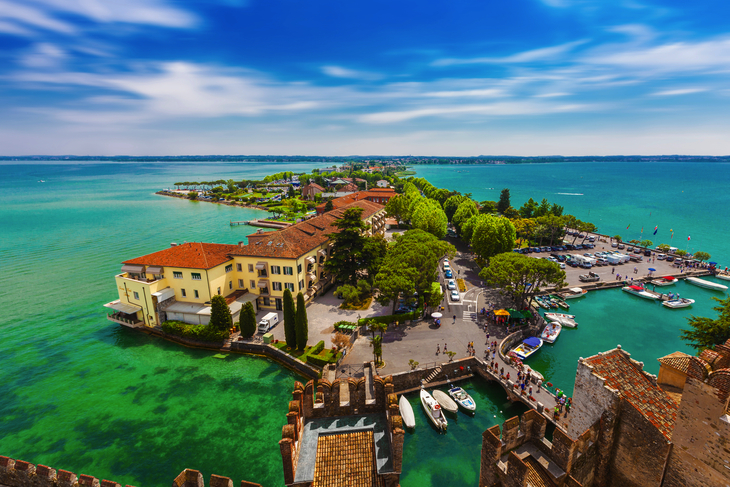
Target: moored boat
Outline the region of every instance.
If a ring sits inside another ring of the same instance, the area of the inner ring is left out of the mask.
[[[543,342],[540,338],[536,337],[531,337],[526,339],[512,351],[518,357],[523,360],[524,360],[531,356],[539,350],[542,346]]]
[[[558,305],[558,307],[562,308],[569,311],[570,305],[566,302],[558,295],[549,295],[550,299]]]
[[[460,406],[466,410],[472,412],[476,411],[476,404],[472,397],[463,389],[457,386],[455,386],[449,389],[449,394],[454,401]]]
[[[662,305],[668,308],[674,309],[688,307],[695,303],[695,300],[686,298],[681,298],[677,299],[670,300],[662,302]]]
[[[399,402],[399,409],[404,425],[408,428],[415,428],[415,416],[412,408],[409,402],[406,398],[405,395],[401,395]]]
[[[558,322],[565,327],[574,328],[578,326],[578,323],[574,321],[575,315],[571,315],[559,313],[545,313],[544,315],[547,320],[554,321]]]
[[[694,277],[687,277],[686,281],[703,288],[720,291],[726,291],[728,288],[728,286],[701,279]]]
[[[443,431],[448,427],[448,422],[444,416],[441,407],[435,399],[426,391],[423,388],[420,392],[420,400],[427,417],[436,428]]]
[[[588,291],[579,287],[573,287],[575,288],[570,288],[566,291],[560,292],[556,294],[564,300],[573,299],[584,296]]]
[[[432,394],[433,398],[438,402],[442,409],[447,411],[451,413],[456,413],[458,410],[458,405],[450,398],[448,394],[440,390],[434,390]]]
[[[666,286],[674,284],[679,281],[678,280],[678,279],[672,276],[667,276],[663,277],[660,277],[649,282],[653,285],[658,286]]]
[[[558,322],[551,322],[545,327],[540,336],[542,340],[549,343],[553,343],[556,341],[562,330],[562,325]]]
[[[653,300],[658,299],[663,299],[664,295],[653,291],[648,290],[642,287],[634,285],[622,287],[622,291],[626,292],[645,299],[649,299]]]
[[[716,277],[720,279],[730,281],[730,273],[723,272],[719,272],[721,273],[716,274],[715,278]]]

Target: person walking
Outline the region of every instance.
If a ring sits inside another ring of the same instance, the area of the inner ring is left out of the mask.
[[[455,324],[456,319],[456,315],[453,315],[453,324]]]

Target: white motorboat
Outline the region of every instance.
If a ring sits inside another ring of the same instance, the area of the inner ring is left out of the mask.
[[[548,324],[543,331],[540,336],[542,340],[549,343],[553,343],[556,341],[562,330],[562,325],[558,322],[555,321]]]
[[[520,359],[524,360],[531,356],[535,353],[541,348],[543,344],[543,340],[537,337],[531,337],[526,339],[518,346],[512,351]]]
[[[435,427],[440,430],[446,430],[448,423],[439,404],[426,390],[422,389],[420,392],[420,397],[421,403],[428,418]]]
[[[578,326],[578,323],[574,321],[575,316],[566,314],[556,313],[545,313],[544,315],[546,319],[557,322],[565,327],[570,328],[574,328]]]
[[[730,273],[721,272],[715,275],[715,277],[716,277],[723,280],[730,281]]]
[[[458,405],[450,398],[448,394],[440,390],[434,390],[432,394],[433,398],[438,402],[442,409],[451,413],[456,413],[458,410]]]
[[[687,277],[686,281],[703,288],[720,291],[726,291],[728,288],[728,286],[701,279],[694,277]]]
[[[666,286],[674,284],[679,281],[678,280],[678,279],[672,276],[667,276],[663,277],[660,277],[649,282],[653,285],[658,286]]]
[[[460,406],[466,410],[472,412],[476,411],[476,404],[470,395],[462,388],[457,386],[453,386],[449,391],[449,394],[454,401]]]
[[[566,291],[561,292],[556,294],[564,300],[577,298],[586,295],[588,291],[579,287],[573,287],[575,288],[570,288]]]
[[[688,307],[695,303],[695,300],[691,299],[683,298],[670,300],[662,302],[662,305],[668,308],[674,309]]]
[[[649,299],[653,300],[658,299],[663,299],[663,295],[659,293],[652,291],[646,289],[642,287],[634,285],[622,287],[622,291],[626,292],[645,299]]]
[[[413,410],[409,402],[406,398],[405,395],[401,395],[399,402],[399,408],[403,423],[407,428],[415,428],[415,418]]]

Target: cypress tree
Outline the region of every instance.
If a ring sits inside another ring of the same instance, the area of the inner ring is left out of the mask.
[[[295,304],[290,290],[287,288],[284,293],[283,298],[283,316],[284,322],[285,340],[289,348],[297,348],[296,315]]]
[[[245,338],[249,338],[253,336],[256,332],[256,315],[255,311],[251,302],[244,303],[241,313],[240,325],[241,331],[241,335]]]
[[[220,295],[214,295],[211,300],[211,316],[209,324],[214,329],[222,331],[228,331],[233,325],[231,314],[228,306],[224,297]]]
[[[300,291],[297,296],[296,319],[295,318],[296,326],[296,336],[297,348],[299,351],[303,351],[307,344],[308,338],[308,321],[305,302],[303,295]]]

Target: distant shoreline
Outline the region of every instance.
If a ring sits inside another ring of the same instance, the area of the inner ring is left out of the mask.
[[[273,213],[267,208],[262,206],[245,204],[239,202],[227,200],[222,201],[218,200],[196,199],[192,200],[185,195],[162,190],[154,193],[158,195],[166,196],[193,202],[197,202],[212,203],[222,205],[244,208],[249,209],[253,209],[265,211],[269,213]]]

